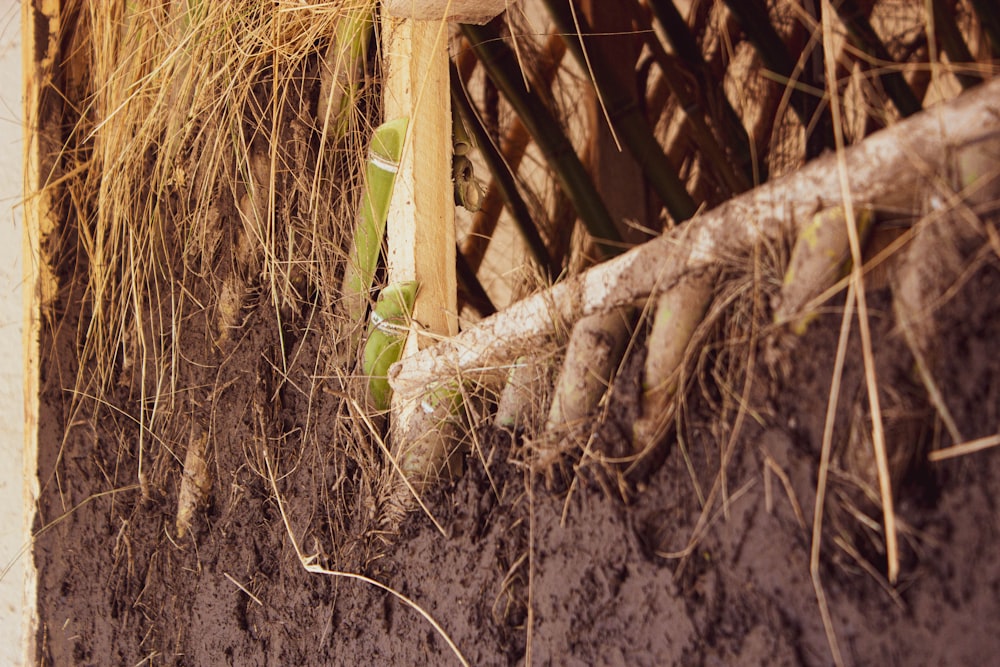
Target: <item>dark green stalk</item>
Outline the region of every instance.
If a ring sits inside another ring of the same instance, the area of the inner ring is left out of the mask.
[[[791,82],[793,72],[793,60],[784,43],[771,23],[765,7],[756,0],[725,0],[726,4],[742,26],[748,38],[760,54],[765,66]],[[808,119],[799,118],[805,123]]]
[[[958,66],[975,62],[973,57],[954,19],[954,12],[950,11],[944,0],[932,0],[934,28],[938,38],[953,65]],[[964,89],[970,88],[984,81],[977,72],[955,72],[956,77]]]
[[[498,311],[460,249],[456,247],[456,273],[459,295],[463,297],[466,304],[478,312],[481,317],[488,317]]]
[[[498,18],[483,26],[463,24],[461,28],[487,73],[510,103],[544,155],[564,190],[570,198],[586,228],[607,257],[619,254],[625,249],[620,235],[603,201],[597,193],[593,182],[558,122],[539,97],[526,89],[515,54],[500,37],[498,29]]]
[[[751,184],[754,180],[749,136],[744,127],[742,121],[725,94],[713,95],[714,89],[721,90],[721,82],[714,81],[709,68],[697,43],[686,22],[677,9],[672,0],[649,0],[649,4],[656,19],[663,28],[674,51],[687,68],[691,80],[697,82],[699,93],[698,97],[705,101],[710,94],[714,104],[701,104],[710,115],[717,106],[722,111],[722,118],[717,120],[737,162],[741,166],[745,176]],[[655,35],[651,35],[651,40],[656,40]]]
[[[795,84],[795,59],[789,52],[785,44],[771,23],[765,6],[758,0],[724,0],[727,6],[740,23],[749,40],[758,52],[765,66],[787,82],[791,86],[790,99],[792,107],[806,131],[810,156],[815,155],[818,146],[833,147],[832,126],[828,118],[829,114],[827,108],[819,109],[819,102],[817,98]],[[809,130],[813,125],[817,110],[820,115],[816,122],[820,130],[817,140],[812,140]],[[804,81],[820,90],[824,89],[822,82],[812,82],[808,76]]]
[[[514,176],[487,132],[467,95],[456,66],[451,62],[450,69],[451,97],[454,106],[464,119],[466,130],[470,132],[473,140],[485,162],[504,200],[534,259],[550,278],[554,278],[560,271],[553,262],[532,218],[528,207],[518,190]]]
[[[996,0],[971,0],[972,6],[978,17],[981,25],[989,39],[992,53],[994,58],[1000,59],[1000,13],[997,8]]]
[[[746,159],[744,163],[745,171],[738,171],[730,164],[731,160],[707,125],[705,109],[694,93],[688,89],[689,73],[683,70],[683,64],[665,51],[654,34],[648,32],[647,43],[651,50],[654,58],[660,67],[664,80],[687,117],[693,140],[700,148],[702,154],[732,195],[746,191],[753,182],[752,167],[749,163],[749,140],[744,148]],[[740,148],[734,147],[734,153],[738,152]]]
[[[826,90],[825,57],[825,48],[823,40],[814,34],[808,39],[806,48],[809,52],[799,59],[804,72],[803,79],[817,83],[821,83],[818,88],[822,90]],[[825,150],[824,142],[826,138],[833,138],[832,114],[825,113],[816,120],[824,125],[815,129],[811,134],[807,132],[806,154],[808,159],[819,155]],[[801,0],[801,6],[807,16],[817,25],[821,25],[822,17],[821,0]],[[839,79],[835,76],[832,85],[838,86]],[[823,109],[827,111],[827,106],[824,102]]]
[[[853,42],[867,54],[877,61],[882,72],[879,77],[885,90],[902,117],[907,117],[922,110],[922,105],[900,71],[895,68],[885,68],[895,62],[892,57],[864,14],[853,0],[841,0],[836,6],[836,11],[844,23]]]
[[[650,0],[648,4],[652,10],[654,15],[663,28],[676,54],[695,71],[708,69],[700,49],[686,22],[674,4],[672,0]]]
[[[678,223],[694,215],[697,205],[684,187],[649,126],[636,97],[627,90],[613,73],[598,49],[588,49],[585,57],[583,47],[583,36],[593,33],[583,16],[577,14],[575,22],[568,0],[545,0],[545,4],[569,47],[583,68],[591,71],[594,85],[600,95],[613,128],[628,148],[671,215]]]

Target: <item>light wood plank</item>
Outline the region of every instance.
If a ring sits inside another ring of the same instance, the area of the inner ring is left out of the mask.
[[[387,225],[389,282],[418,280],[420,287],[413,318],[429,336],[418,336],[417,347],[423,348],[437,337],[454,335],[457,331],[457,307],[455,265],[455,209],[451,176],[452,142],[447,43],[447,24],[440,22],[389,18],[384,21],[383,42],[387,48],[387,72],[385,86],[385,119],[409,117],[408,133],[390,206]]]
[[[384,0],[383,5],[390,14],[401,18],[405,17],[423,20],[435,21],[445,19],[451,21],[484,24],[503,11],[509,5],[515,0]]]

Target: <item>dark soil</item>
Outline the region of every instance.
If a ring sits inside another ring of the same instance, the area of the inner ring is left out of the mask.
[[[439,623],[471,665],[531,664],[726,665],[827,665],[833,661],[810,572],[811,536],[823,427],[840,319],[836,307],[795,342],[759,338],[742,427],[732,438],[736,412],[717,385],[693,390],[684,430],[686,435],[628,504],[596,483],[578,483],[556,492],[520,464],[531,440],[480,427],[481,456],[468,456],[465,476],[436,494],[429,506],[445,536],[421,512],[410,515],[397,535],[380,532],[365,471],[337,452],[344,410],[334,391],[301,392],[317,374],[318,333],[299,337],[287,382],[272,371],[279,359],[267,304],[251,306],[243,337],[226,355],[191,338],[185,395],[176,401],[192,429],[208,432],[212,490],[189,535],[178,540],[174,525],[183,457],[191,432],[159,435],[176,455],[149,456],[145,474],[167,483],[140,489],[135,451],[138,428],[103,411],[98,421],[65,411],[75,372],[71,317],[44,341],[40,476],[43,485],[35,553],[39,576],[39,662],[54,665],[158,664],[196,665],[450,664],[457,661],[429,622],[390,594],[358,579],[307,572],[299,562],[288,529],[322,567],[369,576],[411,599]],[[866,404],[857,330],[851,338],[829,481],[820,574],[839,651],[851,665],[987,665],[1000,653],[1000,512],[994,494],[1000,479],[1000,450],[994,449],[939,463],[926,462],[926,449],[949,444],[915,377],[912,358],[892,321],[888,289],[869,294],[900,526],[902,571],[896,587],[886,584],[880,506],[859,490],[873,475],[866,449],[855,449],[850,433],[861,433]],[[941,311],[935,374],[966,439],[994,434],[1000,421],[1000,272],[993,256]],[[708,529],[696,535],[702,503],[719,477],[721,452],[733,443],[722,492],[714,496]],[[313,429],[315,447],[294,448],[300,430]],[[123,376],[118,399],[126,402],[135,390]],[[601,433],[615,433],[613,413]]]

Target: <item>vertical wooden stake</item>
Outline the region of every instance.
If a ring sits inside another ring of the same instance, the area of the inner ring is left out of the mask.
[[[387,17],[383,24],[383,43],[387,51],[384,118],[409,117],[408,132],[390,206],[387,227],[389,283],[416,280],[420,286],[412,318],[426,334],[409,341],[404,355],[433,343],[435,338],[457,334],[457,307],[455,265],[455,210],[452,180],[452,142],[447,43],[448,35],[446,22]]]
[[[385,54],[384,118],[408,117],[408,130],[389,207],[386,231],[388,243],[388,271],[390,284],[413,280],[420,284],[412,318],[420,332],[409,336],[403,352],[404,359],[439,339],[457,334],[457,301],[454,192],[452,177],[452,132],[448,49],[448,20],[487,21],[501,11],[504,0],[399,0],[384,8],[382,42]],[[455,409],[455,389],[426,387],[417,400],[391,397],[390,437],[394,464],[401,473],[389,486],[385,516],[387,525],[393,525],[418,501],[423,489],[445,471],[456,446],[449,425]],[[445,15],[450,8],[460,12]],[[393,14],[393,9],[409,18]]]
[[[435,342],[436,338],[457,334],[457,309],[451,121],[446,22],[440,21],[387,17],[383,18],[383,44],[387,51],[387,68],[384,93],[384,117],[390,119],[406,115],[410,120],[389,209],[386,231],[388,243],[388,271],[390,284],[416,279],[419,284],[411,331],[402,351],[404,358]],[[419,497],[428,482],[436,478],[449,455],[450,444],[442,429],[435,429],[434,438],[413,438],[429,415],[422,407],[423,400],[401,400],[392,396],[389,437],[394,460],[402,475],[394,478],[386,508],[387,525],[396,524]]]

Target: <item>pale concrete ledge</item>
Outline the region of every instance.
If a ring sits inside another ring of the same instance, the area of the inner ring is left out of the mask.
[[[25,455],[25,359],[14,351],[23,349],[24,308],[22,236],[23,232],[23,137],[21,8],[18,3],[6,3],[0,13],[0,348],[7,353],[0,355],[0,462],[0,525],[4,525],[0,549],[0,665],[34,664],[29,645],[34,607],[33,570],[29,532],[33,504]]]

